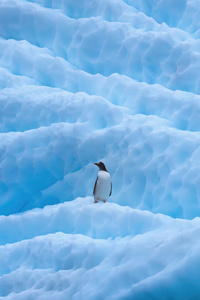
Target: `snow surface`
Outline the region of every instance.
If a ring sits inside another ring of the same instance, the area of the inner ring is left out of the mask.
[[[200,300],[200,294],[200,120],[200,6],[197,0],[39,0],[0,0],[0,225],[0,299],[26,300],[45,299],[102,300],[106,299],[153,300]],[[92,163],[103,161],[111,175],[113,192],[107,203],[93,204],[92,193],[98,170]]]

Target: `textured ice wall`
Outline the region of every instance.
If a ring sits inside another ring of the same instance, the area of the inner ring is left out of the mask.
[[[199,117],[200,113],[199,74],[200,62],[198,32],[191,29],[193,25],[184,21],[189,12],[195,18],[199,10],[194,3],[177,1],[173,6],[162,1],[153,6],[150,2],[96,1],[92,3],[87,1],[1,1],[0,19],[1,87],[0,102],[1,114],[0,121],[1,139],[0,178],[1,214],[9,214],[36,207],[72,200],[77,197],[91,195],[95,174],[92,162],[103,159],[110,171],[113,179],[113,196],[110,200],[119,204],[168,214],[175,217],[192,218],[200,215],[199,194]]]
[[[129,207],[124,207],[111,203],[94,205],[91,197],[81,198],[66,203],[33,210],[20,215],[0,216],[0,254],[2,258],[0,269],[0,298],[5,299],[78,299],[144,299],[198,299],[200,294],[199,279],[199,218],[191,221],[187,220],[174,219],[160,214],[155,215],[149,212],[134,210]]]
[[[200,202],[199,174],[200,160],[200,58],[199,35],[200,10],[198,1],[174,0],[167,1],[129,0],[34,0],[0,0],[0,215],[0,299],[19,300],[73,299],[82,300],[113,299],[200,300],[199,273],[200,267],[199,230]],[[113,193],[108,203],[94,205],[91,195],[97,171],[92,163],[103,160],[111,174],[113,185]]]

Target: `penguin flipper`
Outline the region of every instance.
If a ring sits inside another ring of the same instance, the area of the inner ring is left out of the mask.
[[[112,183],[111,181],[111,185],[109,197],[111,196],[112,192]]]
[[[97,176],[97,179],[96,179],[93,191],[93,196],[95,194],[97,182],[98,178]]]

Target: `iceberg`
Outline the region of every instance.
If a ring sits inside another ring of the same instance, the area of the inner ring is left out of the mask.
[[[15,300],[39,299],[108,300],[157,300],[199,300],[200,224],[200,74],[200,10],[198,1],[130,0],[19,0],[0,0],[0,225],[0,299]],[[95,203],[92,194],[97,172],[93,162],[103,161],[111,175],[113,192],[107,203]]]

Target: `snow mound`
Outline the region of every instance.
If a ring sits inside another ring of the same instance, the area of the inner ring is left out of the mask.
[[[0,225],[0,299],[92,299],[153,299],[196,300],[200,299],[199,274],[200,174],[200,76],[199,17],[200,13],[198,1],[180,0],[169,1],[127,0],[51,0],[0,0]],[[106,204],[94,204],[91,196],[98,169],[92,163],[103,160],[111,175],[114,192]]]

